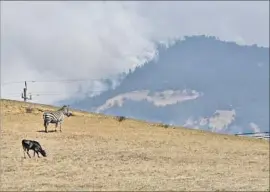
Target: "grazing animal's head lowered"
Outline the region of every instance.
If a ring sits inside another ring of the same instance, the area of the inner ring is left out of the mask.
[[[46,151],[42,149],[41,148],[40,153],[43,155],[41,156],[47,157]]]
[[[39,158],[39,152],[42,156],[46,157],[47,155],[45,150],[43,149],[42,148],[40,144],[39,143],[39,142],[33,140],[29,140],[23,139],[22,141],[22,145],[24,152],[24,158],[25,156],[25,151],[28,155],[30,159],[31,157],[29,153],[29,150],[33,150],[34,152],[34,157],[36,152]]]

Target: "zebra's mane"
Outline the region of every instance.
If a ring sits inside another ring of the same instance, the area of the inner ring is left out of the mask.
[[[67,108],[69,107],[65,105],[64,106],[57,110],[58,111],[62,111],[66,109]]]

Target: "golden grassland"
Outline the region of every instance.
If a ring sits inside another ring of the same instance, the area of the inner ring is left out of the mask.
[[[165,128],[156,124],[129,119],[119,122],[112,117],[96,114],[75,111],[73,116],[65,119],[62,129],[62,133],[58,132],[44,133],[42,112],[53,107],[44,105],[32,104],[33,109],[32,113],[27,113],[26,109],[29,104],[7,100],[1,100],[1,191],[42,190],[55,190],[120,191],[179,191],[210,190],[214,191],[221,190],[246,190],[269,191],[269,141],[244,137],[224,135],[178,127],[174,128]],[[49,156],[38,158],[23,158],[23,152],[21,144],[21,139],[29,139],[38,140]],[[48,130],[54,130],[54,125],[50,125]]]

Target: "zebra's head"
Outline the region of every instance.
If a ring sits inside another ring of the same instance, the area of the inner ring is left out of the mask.
[[[69,105],[64,105],[63,107],[59,109],[59,111],[63,111],[64,115],[66,115],[68,117],[72,115],[72,113],[69,109]]]

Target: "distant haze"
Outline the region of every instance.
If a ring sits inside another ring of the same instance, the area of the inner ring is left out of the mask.
[[[256,44],[260,46],[269,47],[269,1],[256,1],[236,2],[232,1],[208,2],[197,2],[193,1],[187,2],[178,1],[172,2],[138,2],[126,2],[62,1],[57,2],[49,1],[35,2],[26,1],[14,2],[1,1],[1,97],[21,100],[20,93],[25,84],[4,84],[2,83],[29,80],[47,81],[47,80],[88,78],[89,79],[112,78],[116,75],[142,64],[154,57],[156,49],[156,42],[162,42],[167,43],[171,40],[188,35],[200,34],[213,35],[223,40],[234,41],[240,44]],[[98,81],[94,82],[89,80],[67,83],[28,83],[29,92],[39,94],[43,93],[48,95],[33,96],[33,102],[47,103],[52,104],[62,99],[67,99],[72,96],[80,89],[80,97],[90,90],[103,90],[107,87]]]

